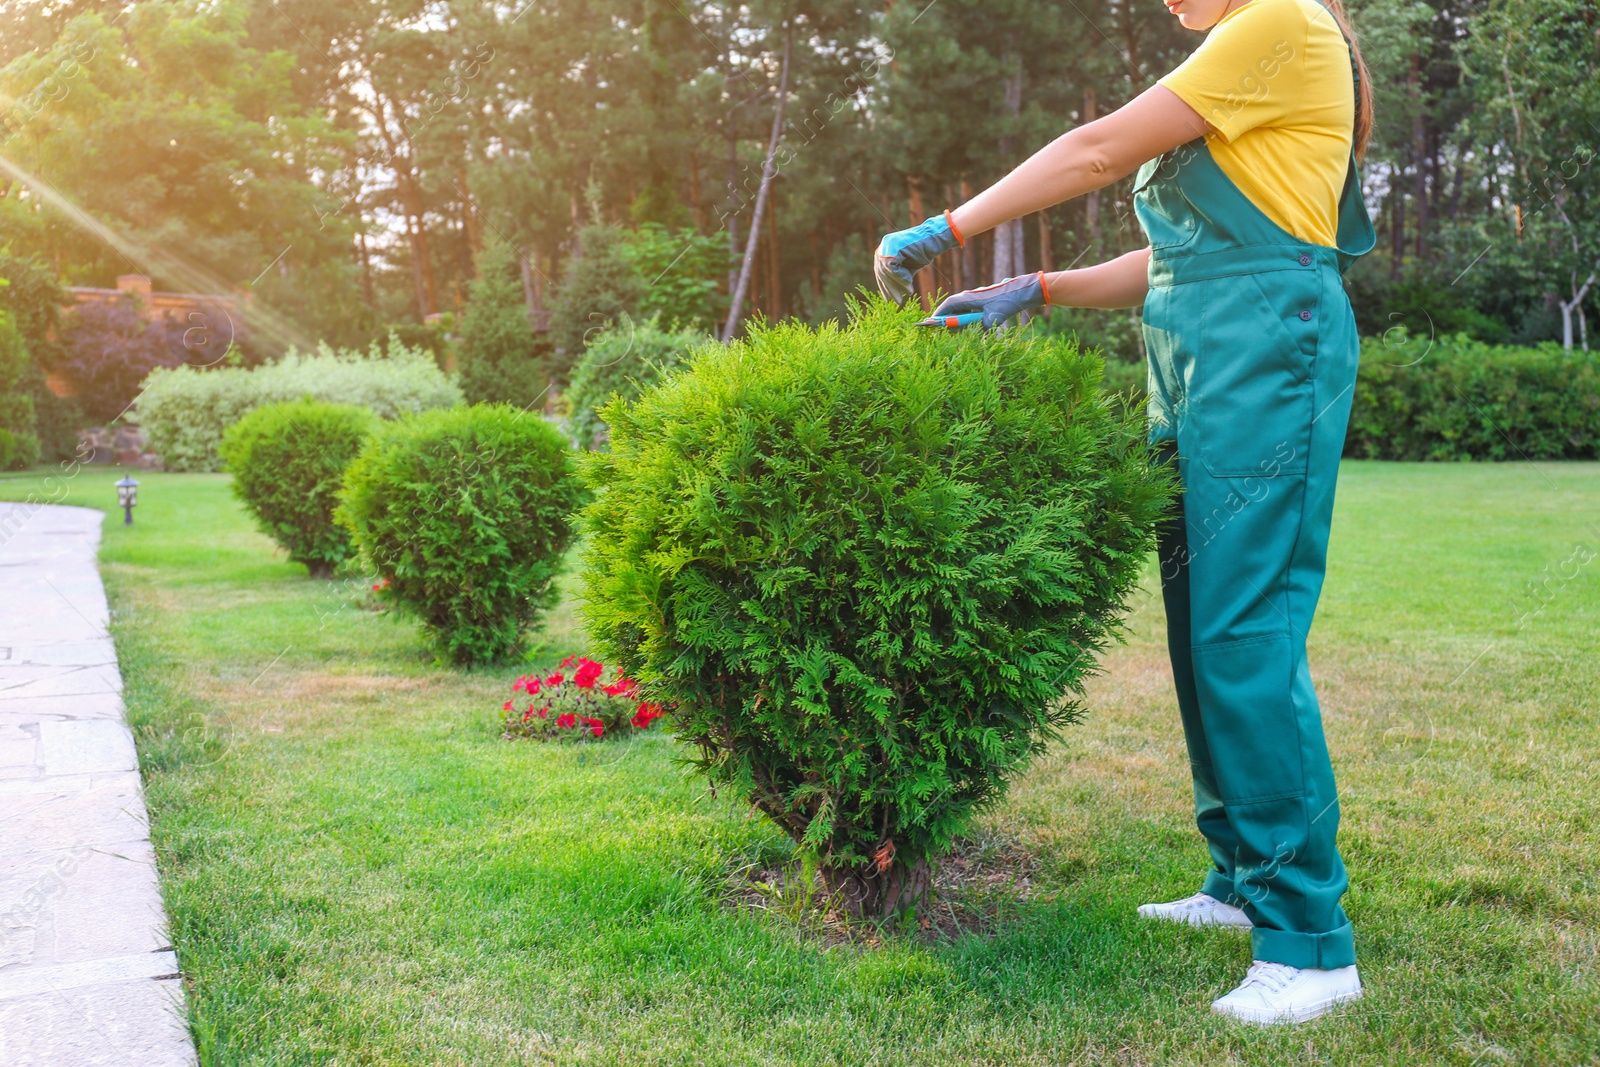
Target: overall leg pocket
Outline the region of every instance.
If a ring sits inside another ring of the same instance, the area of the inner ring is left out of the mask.
[[[1215,477],[1268,477],[1305,472],[1314,416],[1313,372],[1317,346],[1320,293],[1316,273],[1285,271],[1245,274],[1195,283],[1204,293],[1199,349],[1196,353],[1186,407],[1193,445],[1187,450]]]

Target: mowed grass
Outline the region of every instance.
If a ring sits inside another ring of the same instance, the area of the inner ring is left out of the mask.
[[[1248,940],[1231,933],[1145,924],[1135,905],[1193,891],[1206,861],[1191,819],[1187,766],[1165,657],[1160,597],[1135,597],[1128,644],[1112,651],[1088,698],[1088,719],[1031,769],[979,832],[1033,854],[1038,897],[1009,906],[992,929],[948,941],[892,934],[878,945],[829,943],[777,917],[725,905],[724,871],[783,842],[738,801],[683,778],[668,735],[573,747],[499,741],[495,717],[515,670],[463,673],[434,666],[409,624],[368,610],[364,584],[312,582],[250,527],[221,476],[144,474],[135,528],[108,517],[101,558],[147,783],[173,936],[188,983],[192,1026],[207,1064],[938,1064],[1568,1064],[1600,1061],[1600,564],[1600,465],[1348,465],[1343,473],[1326,591],[1311,650],[1343,797],[1342,834],[1366,1000],[1305,1027],[1262,1031],[1223,1021],[1207,1009],[1249,966]],[[585,648],[568,603],[540,636],[542,664]],[[68,481],[65,502],[110,507],[112,474],[91,470]],[[0,497],[25,498],[36,477],[0,480]]]

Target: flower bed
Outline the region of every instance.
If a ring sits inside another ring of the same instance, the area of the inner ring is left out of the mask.
[[[506,739],[525,738],[565,741],[594,740],[634,730],[644,730],[665,713],[657,703],[637,700],[637,683],[617,668],[610,681],[606,681],[607,667],[586,657],[569,657],[561,662],[558,669],[546,676],[529,675],[518,678],[512,685],[513,693],[524,693],[530,698],[526,708],[520,708],[516,696],[504,703],[502,710],[505,715],[503,735]]]

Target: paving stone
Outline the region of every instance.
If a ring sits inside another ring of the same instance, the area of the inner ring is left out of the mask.
[[[119,693],[103,692],[67,695],[17,697],[0,701],[0,724],[15,724],[54,720],[81,719],[108,719],[123,721],[124,707]]]
[[[93,666],[114,665],[116,661],[115,649],[109,636],[88,640],[72,640],[47,643],[16,644],[0,648],[0,669],[13,665],[80,666]]]
[[[114,665],[77,667],[16,665],[18,666],[0,666],[0,703],[10,700],[38,697],[84,695],[98,693],[121,693],[121,678]]]
[[[105,776],[97,785],[82,790],[54,791],[55,779],[42,779],[31,782],[33,792],[0,795],[0,825],[6,829],[0,837],[0,855],[12,856],[39,849],[54,849],[85,845],[116,844],[148,838],[148,826],[137,773]]]
[[[0,1062],[9,1067],[192,1067],[197,1061],[181,1015],[181,988],[178,980],[137,979],[118,983],[75,988],[0,1002]]]
[[[92,721],[46,722],[39,723],[38,757],[46,775],[60,775],[106,773],[138,770],[138,762],[132,734],[123,723],[109,720]]]
[[[166,949],[170,945],[155,867],[155,856],[148,842],[130,842],[122,844],[72,848],[0,859],[0,976],[6,967],[17,963],[41,964],[79,962],[105,956],[132,955]],[[106,915],[118,916],[117,923],[103,922]]]

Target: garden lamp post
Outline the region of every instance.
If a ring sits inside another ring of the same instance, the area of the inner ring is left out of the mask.
[[[133,525],[132,510],[137,503],[137,487],[140,483],[129,476],[125,476],[115,483],[118,493],[119,505],[125,509],[125,526]]]

